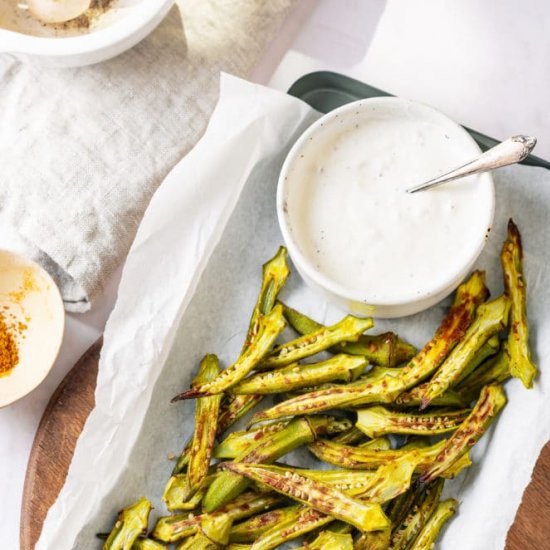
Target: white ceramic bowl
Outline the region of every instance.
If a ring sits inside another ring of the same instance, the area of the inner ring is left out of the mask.
[[[20,362],[8,373],[0,377],[0,407],[6,406],[25,396],[42,382],[55,362],[62,342],[64,327],[64,312],[63,303],[57,287],[47,272],[37,264],[13,252],[0,250],[0,306],[4,322],[12,326],[17,323],[22,323],[20,330],[9,330],[15,335]]]
[[[399,98],[374,98],[348,104],[323,116],[298,139],[287,156],[279,178],[277,196],[277,212],[282,233],[294,265],[308,285],[341,308],[355,314],[386,318],[406,316],[423,310],[435,304],[450,294],[471,270],[485,243],[492,224],[494,209],[494,190],[492,176],[488,173],[477,176],[472,193],[480,209],[476,225],[458,264],[433,283],[427,283],[425,288],[407,294],[396,287],[395,297],[380,299],[378,295],[367,290],[359,291],[346,286],[325,273],[314,261],[304,245],[305,238],[297,228],[306,214],[301,209],[309,207],[310,201],[302,198],[311,189],[305,187],[306,169],[315,174],[317,159],[321,150],[325,156],[331,154],[326,140],[339,135],[346,126],[368,123],[369,117],[380,116],[380,112],[387,116],[398,117],[404,114],[414,123],[436,125],[449,142],[457,145],[461,157],[469,160],[480,153],[480,149],[471,136],[460,126],[436,110],[422,104]],[[367,146],[361,160],[368,163],[369,153]],[[394,158],[400,159],[397,145]],[[421,182],[410,180],[410,187]],[[337,210],[330,215],[339,215]],[[457,182],[449,185],[461,185]]]
[[[47,26],[40,26],[42,36],[31,35],[33,22],[29,20],[30,30],[21,28],[21,32],[15,32],[19,27],[16,22],[9,25],[10,31],[0,27],[0,53],[10,53],[22,58],[57,67],[71,67],[88,65],[109,59],[131,48],[148,35],[160,23],[174,3],[174,0],[114,0],[113,4],[90,29],[73,36],[63,36],[52,30],[50,36],[47,35]],[[17,17],[15,0],[0,0],[0,12],[3,21],[16,21]]]

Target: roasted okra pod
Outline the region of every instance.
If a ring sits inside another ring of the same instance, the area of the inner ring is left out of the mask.
[[[252,543],[260,536],[274,527],[283,523],[290,519],[296,519],[298,513],[301,508],[300,504],[285,507],[272,510],[252,517],[232,527],[229,538],[230,542],[239,543]]]
[[[219,394],[196,399],[195,428],[189,455],[187,475],[189,494],[193,494],[199,487],[207,475],[217,432],[218,415],[222,396]],[[216,355],[206,355],[202,361],[199,369],[199,373],[195,380],[197,385],[210,382],[219,374],[219,364]]]
[[[200,486],[191,497],[190,494],[188,481],[186,473],[172,475],[165,487],[163,495],[163,499],[168,510],[172,511],[193,510],[198,506],[204,495],[208,485],[213,479],[213,477],[208,477],[203,480]]]
[[[493,301],[480,305],[477,310],[476,318],[462,339],[453,350],[428,384],[424,393],[421,407],[424,408],[430,404],[434,398],[442,394],[458,382],[462,373],[468,366],[483,345],[490,337],[503,329],[507,324],[510,301],[503,295]]]
[[[286,471],[300,475],[308,478],[331,486],[345,493],[351,493],[356,490],[360,490],[368,486],[373,478],[375,477],[376,473],[372,471],[349,470],[341,469],[306,469],[290,467],[282,464],[278,469],[282,474]],[[272,466],[273,470],[277,467]]]
[[[268,466],[232,462],[224,464],[224,468],[228,470],[269,486],[278,492],[330,516],[352,524],[362,531],[370,531],[382,529],[389,527],[389,522],[380,505],[354,499],[328,485],[307,478],[296,473],[287,472],[283,475],[275,469]]]
[[[283,368],[257,374],[245,379],[230,389],[231,393],[238,394],[266,394],[286,392],[309,386],[337,380],[349,382],[355,369],[360,369],[367,366],[367,362],[363,357],[340,354],[323,362],[300,365],[296,363]]]
[[[224,459],[234,459],[239,456],[244,454],[261,441],[269,437],[273,434],[282,430],[289,424],[283,421],[266,424],[254,429],[231,432],[214,450],[214,457]]]
[[[444,484],[443,480],[438,480],[424,487],[418,486],[412,492],[412,499],[408,500],[409,507],[401,511],[401,515],[392,517],[392,509],[389,512],[393,522],[390,543],[391,550],[407,550],[416,539],[428,521],[437,506]]]
[[[485,285],[485,272],[475,271],[466,282],[461,284],[457,289],[452,306],[434,336],[410,362],[404,369],[402,376],[406,381],[404,390],[417,384],[432,374],[441,364],[453,349],[461,340],[474,319],[477,308],[488,296],[488,291]]]
[[[508,338],[508,345],[510,356],[510,369],[513,376],[519,378],[526,388],[531,388],[535,377],[537,373],[537,369],[532,360],[529,344],[528,323],[526,305],[526,285],[523,272],[523,251],[520,233],[514,222],[510,219],[508,223],[508,234],[501,252],[501,258],[506,292],[510,299],[511,304],[510,327]]]
[[[422,402],[422,398],[428,386],[429,382],[424,382],[400,394],[392,404],[400,408],[419,407]],[[468,401],[457,391],[449,389],[433,399],[430,404],[433,406],[442,407],[458,407],[462,408],[468,405]]]
[[[272,310],[278,295],[285,283],[290,272],[288,266],[287,257],[288,255],[286,247],[281,246],[273,258],[272,258],[262,266],[262,282],[257,301],[254,307],[242,352],[243,354],[249,345],[256,340],[259,328],[259,319],[264,315],[268,314]]]
[[[204,515],[201,519],[198,525],[198,532],[194,535],[185,540],[178,546],[176,550],[217,550],[223,548],[228,544],[230,531],[233,519],[229,513],[213,515]]]
[[[374,335],[360,335],[356,342],[343,342],[332,347],[331,352],[363,356],[370,362],[376,365],[388,367],[393,367],[401,364],[411,359],[416,354],[416,349],[393,333],[389,332],[384,334]],[[322,324],[315,321],[283,303],[284,315],[289,325],[301,335],[306,335],[323,328]]]
[[[269,470],[283,476],[287,474],[295,474],[332,487],[350,496],[368,500],[372,502],[383,504],[407,490],[410,484],[412,475],[422,459],[417,453],[409,452],[398,458],[384,463],[375,471],[353,470],[316,470],[295,468],[287,466],[270,466]]]
[[[330,388],[318,390],[299,395],[276,405],[269,409],[260,411],[253,416],[251,423],[256,423],[261,421],[310,414],[350,405],[358,405],[373,402],[390,402],[405,389],[400,379],[400,374],[403,369],[386,369],[378,367],[371,371],[362,379],[352,383]]]
[[[274,526],[257,538],[251,546],[249,550],[269,550],[277,548],[281,545],[313,531],[330,523],[333,519],[319,511],[307,507],[301,506],[295,513],[295,517],[290,517],[279,524]]]
[[[320,352],[326,350],[336,344],[345,341],[356,341],[362,333],[369,329],[373,326],[373,321],[369,318],[364,319],[348,315],[336,324],[328,327],[324,327],[289,342],[276,347],[264,358],[259,368],[265,369],[283,367]],[[278,305],[274,308],[282,308],[282,306]]]
[[[239,496],[225,506],[219,509],[215,515],[206,513],[197,515],[192,514],[181,514],[166,516],[159,518],[151,535],[159,541],[168,542],[175,542],[197,534],[200,530],[200,524],[208,518],[215,517],[226,513],[232,521],[243,519],[268,510],[280,503],[282,499],[278,495],[270,494],[259,494],[252,492],[247,492]]]
[[[220,435],[241,418],[245,415],[264,398],[260,395],[240,395],[238,396],[232,396],[223,400],[220,409],[217,427],[217,435]],[[186,444],[181,454],[178,458],[172,473],[174,475],[182,473],[187,467],[189,459],[189,452],[191,448],[192,438]]]
[[[439,413],[416,414],[393,411],[381,406],[376,406],[358,410],[356,426],[368,436],[374,438],[384,435],[389,434],[436,435],[454,431],[470,413],[469,408],[455,411],[447,411]]]
[[[438,454],[430,468],[422,476],[422,481],[429,482],[440,476],[469,450],[482,436],[506,403],[506,398],[502,387],[498,385],[490,385],[484,387],[477,402],[469,415],[451,437],[444,441],[444,446]]]
[[[380,450],[364,447],[354,447],[339,444],[329,440],[320,439],[309,445],[310,451],[319,459],[330,464],[343,468],[366,470],[375,470],[389,461],[393,461],[406,455],[410,452],[411,448]],[[446,441],[444,440],[427,446],[415,446],[416,454],[415,458],[416,470],[420,473],[425,473],[444,449]],[[466,453],[464,456],[459,456],[456,464],[451,464],[452,468],[441,473],[446,477],[454,477],[461,470],[471,464],[469,457]]]
[[[424,526],[416,539],[410,548],[410,550],[431,550],[440,531],[444,524],[455,514],[458,507],[458,502],[454,499],[447,499],[447,500],[440,502],[433,513]]]
[[[131,506],[121,511],[117,520],[103,546],[103,550],[131,550],[134,543],[140,536],[145,534],[147,530],[150,511],[151,511],[151,503],[143,497]]]
[[[275,306],[271,312],[259,318],[257,332],[254,339],[247,347],[235,363],[222,371],[214,380],[197,385],[173,398],[172,402],[180,400],[221,393],[239,382],[257,366],[273,344],[285,325],[281,306]]]

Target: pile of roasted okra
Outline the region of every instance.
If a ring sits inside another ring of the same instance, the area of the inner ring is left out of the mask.
[[[147,536],[151,505],[145,497],[121,512],[103,547],[109,550],[158,550],[173,542],[178,550],[193,549],[269,550],[301,537],[303,549],[423,550],[431,548],[442,526],[457,511],[457,500],[441,498],[443,483],[471,465],[469,453],[507,402],[501,383],[515,376],[529,389],[537,372],[530,357],[520,234],[511,219],[501,255],[506,293],[490,301],[484,273],[476,270],[457,290],[452,305],[432,339],[419,351],[392,333],[365,335],[373,321],[348,315],[333,326],[324,326],[276,300],[289,274],[286,249],[282,248],[263,267],[263,281],[241,354],[231,366],[221,371],[216,355],[205,356],[190,388],[172,400],[196,399],[194,435],[184,449],[165,488],[164,500],[171,515],[160,518]],[[320,462],[319,469],[306,469],[276,462],[291,451],[305,445]],[[258,405],[267,394],[279,394],[275,406],[253,413],[247,430],[228,433],[228,428]],[[293,341],[274,345],[286,324],[299,334]],[[314,363],[311,357],[328,351]]]

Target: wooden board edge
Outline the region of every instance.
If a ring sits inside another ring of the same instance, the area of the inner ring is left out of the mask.
[[[78,437],[95,403],[94,395],[99,357],[102,341],[101,337],[85,352],[74,366],[65,376],[51,397],[39,423],[29,457],[24,484],[20,520],[20,550],[33,550],[40,535],[48,510],[56,499],[64,483]],[[44,459],[49,453],[55,459],[46,464]],[[55,445],[52,445],[52,427],[55,440]],[[62,425],[68,418],[72,424]],[[55,449],[55,454],[47,450]],[[40,493],[35,489],[40,486]],[[70,409],[76,406],[75,410]]]

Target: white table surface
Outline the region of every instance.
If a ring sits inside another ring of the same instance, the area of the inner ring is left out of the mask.
[[[460,122],[494,137],[503,139],[516,133],[531,133],[539,138],[536,154],[550,159],[550,65],[546,57],[550,49],[550,11],[545,0],[532,0],[527,3],[510,0],[416,0],[301,0],[294,17],[286,23],[253,75],[253,79],[284,91],[299,77],[314,70],[334,70],[358,78],[392,93],[432,104]],[[0,412],[0,549],[11,550],[19,548],[19,517],[25,470],[36,428],[49,398],[63,377],[82,354],[99,336],[115,301],[119,272],[91,312],[84,314],[68,314],[64,342],[57,363],[43,384],[24,399]],[[0,225],[0,247],[18,248],[17,238]]]

